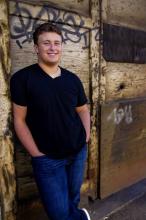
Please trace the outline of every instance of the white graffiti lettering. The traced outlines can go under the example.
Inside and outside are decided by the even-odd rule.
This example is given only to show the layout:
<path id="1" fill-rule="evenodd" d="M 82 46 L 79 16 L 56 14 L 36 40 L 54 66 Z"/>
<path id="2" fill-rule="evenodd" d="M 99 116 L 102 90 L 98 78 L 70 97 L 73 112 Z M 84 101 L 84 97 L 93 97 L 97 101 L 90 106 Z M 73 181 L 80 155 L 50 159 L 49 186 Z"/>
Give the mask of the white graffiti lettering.
<path id="1" fill-rule="evenodd" d="M 123 120 L 127 123 L 125 124 L 129 124 L 133 122 L 132 113 L 132 106 L 130 105 L 128 105 L 122 108 L 114 108 L 112 112 L 111 113 L 107 118 L 108 121 L 113 120 L 115 124 L 121 124 L 119 123 Z"/>

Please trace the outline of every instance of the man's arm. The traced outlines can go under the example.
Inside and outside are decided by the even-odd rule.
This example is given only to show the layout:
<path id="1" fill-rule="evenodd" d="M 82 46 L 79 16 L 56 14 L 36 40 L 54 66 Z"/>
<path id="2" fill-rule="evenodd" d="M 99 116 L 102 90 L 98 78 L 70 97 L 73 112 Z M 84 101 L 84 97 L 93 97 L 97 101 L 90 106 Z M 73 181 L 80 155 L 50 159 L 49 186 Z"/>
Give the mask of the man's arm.
<path id="1" fill-rule="evenodd" d="M 86 142 L 88 142 L 90 137 L 90 115 L 89 110 L 87 104 L 85 104 L 85 105 L 77 107 L 76 106 L 76 110 L 81 120 L 86 132 Z"/>
<path id="2" fill-rule="evenodd" d="M 44 154 L 40 152 L 37 147 L 34 140 L 28 127 L 25 120 L 26 118 L 27 111 L 27 107 L 18 105 L 14 103 L 13 104 L 13 109 L 14 123 L 14 127 L 17 135 L 19 139 L 23 145 L 32 157 L 33 156 L 40 156 Z"/>

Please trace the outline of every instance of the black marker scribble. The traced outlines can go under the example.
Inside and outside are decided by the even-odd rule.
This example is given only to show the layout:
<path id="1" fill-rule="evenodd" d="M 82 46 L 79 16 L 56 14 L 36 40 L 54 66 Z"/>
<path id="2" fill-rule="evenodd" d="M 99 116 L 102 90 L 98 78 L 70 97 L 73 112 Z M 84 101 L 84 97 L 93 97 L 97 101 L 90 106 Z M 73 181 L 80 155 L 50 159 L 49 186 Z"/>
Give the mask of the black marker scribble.
<path id="1" fill-rule="evenodd" d="M 18 15 L 12 17 L 11 34 L 11 38 L 16 40 L 17 45 L 22 49 L 24 44 L 27 42 L 30 43 L 32 42 L 32 35 L 36 27 L 42 23 L 42 18 L 44 14 L 48 14 L 47 15 L 48 22 L 55 23 L 59 26 L 63 34 L 63 42 L 66 43 L 70 41 L 74 43 L 78 43 L 83 39 L 84 44 L 83 49 L 85 49 L 89 48 L 89 34 L 91 31 L 95 31 L 95 40 L 99 42 L 99 27 L 95 27 L 91 29 L 83 27 L 85 23 L 83 19 L 79 14 L 79 21 L 77 22 L 74 15 L 68 12 L 64 12 L 63 17 L 60 16 L 61 12 L 59 9 L 52 8 L 46 5 L 42 6 L 36 17 L 32 17 L 31 13 L 27 8 L 23 7 L 20 6 L 18 2 L 16 2 L 16 9 L 14 13 L 14 15 Z M 18 24 L 16 25 L 15 19 L 19 20 L 19 26 Z M 28 18 L 29 19 L 24 19 L 24 17 Z"/>

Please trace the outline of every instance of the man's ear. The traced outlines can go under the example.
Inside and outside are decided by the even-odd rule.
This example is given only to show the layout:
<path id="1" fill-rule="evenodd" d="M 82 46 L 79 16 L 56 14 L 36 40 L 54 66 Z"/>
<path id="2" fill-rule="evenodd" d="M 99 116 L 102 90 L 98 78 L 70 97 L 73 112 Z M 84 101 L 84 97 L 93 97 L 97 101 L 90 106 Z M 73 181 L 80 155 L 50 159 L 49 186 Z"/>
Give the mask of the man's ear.
<path id="1" fill-rule="evenodd" d="M 38 47 L 35 43 L 34 45 L 34 49 L 36 53 L 37 55 L 38 53 Z"/>

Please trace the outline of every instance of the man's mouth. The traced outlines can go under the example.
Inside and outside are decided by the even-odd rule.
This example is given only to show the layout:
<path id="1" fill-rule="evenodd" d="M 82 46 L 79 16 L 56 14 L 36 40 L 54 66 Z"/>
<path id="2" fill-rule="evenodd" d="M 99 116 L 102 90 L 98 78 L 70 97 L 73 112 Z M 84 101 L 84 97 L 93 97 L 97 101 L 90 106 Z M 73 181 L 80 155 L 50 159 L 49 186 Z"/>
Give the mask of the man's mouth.
<path id="1" fill-rule="evenodd" d="M 57 53 L 48 53 L 48 55 L 57 55 Z"/>

